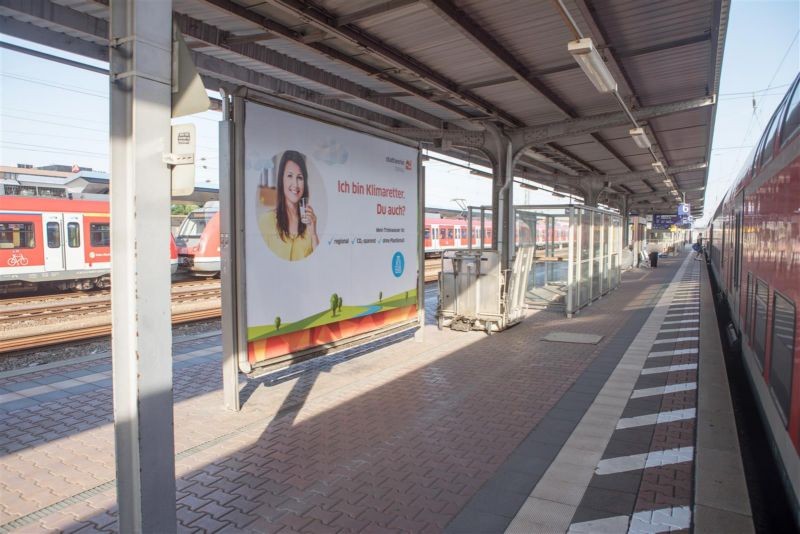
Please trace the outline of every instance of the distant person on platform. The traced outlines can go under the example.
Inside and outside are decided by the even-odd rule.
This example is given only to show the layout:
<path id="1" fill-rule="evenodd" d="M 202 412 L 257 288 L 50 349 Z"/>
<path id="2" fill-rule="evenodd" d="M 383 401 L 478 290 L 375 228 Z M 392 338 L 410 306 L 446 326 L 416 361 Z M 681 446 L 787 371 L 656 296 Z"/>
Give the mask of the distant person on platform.
<path id="1" fill-rule="evenodd" d="M 278 166 L 277 183 L 277 197 L 275 209 L 260 216 L 259 225 L 268 247 L 280 258 L 290 261 L 302 260 L 311 254 L 319 243 L 316 226 L 317 217 L 309 203 L 308 173 L 304 154 L 293 150 L 288 150 L 283 153 Z"/>
<path id="2" fill-rule="evenodd" d="M 696 260 L 700 260 L 702 255 L 702 249 L 701 245 L 697 242 L 692 245 L 692 249 L 695 253 L 694 258 Z"/>
<path id="3" fill-rule="evenodd" d="M 647 246 L 650 264 L 651 268 L 656 268 L 657 266 L 660 247 L 655 241 L 650 241 Z"/>

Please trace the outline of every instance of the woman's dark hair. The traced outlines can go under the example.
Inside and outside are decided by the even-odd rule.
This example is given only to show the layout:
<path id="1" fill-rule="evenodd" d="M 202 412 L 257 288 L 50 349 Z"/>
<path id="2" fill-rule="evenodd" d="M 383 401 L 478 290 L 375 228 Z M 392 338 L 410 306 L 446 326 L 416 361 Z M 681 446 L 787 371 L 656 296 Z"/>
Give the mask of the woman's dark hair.
<path id="1" fill-rule="evenodd" d="M 302 198 L 308 199 L 309 195 L 309 183 L 307 169 L 304 155 L 297 151 L 292 150 L 288 150 L 283 153 L 278 166 L 276 214 L 278 234 L 283 241 L 290 235 L 289 228 L 289 219 L 283 185 L 283 178 L 287 162 L 293 162 L 298 166 L 303 177 L 304 185 Z M 304 235 L 307 226 L 300 220 L 298 223 L 298 236 Z M 300 217 L 298 204 L 298 218 Z"/>

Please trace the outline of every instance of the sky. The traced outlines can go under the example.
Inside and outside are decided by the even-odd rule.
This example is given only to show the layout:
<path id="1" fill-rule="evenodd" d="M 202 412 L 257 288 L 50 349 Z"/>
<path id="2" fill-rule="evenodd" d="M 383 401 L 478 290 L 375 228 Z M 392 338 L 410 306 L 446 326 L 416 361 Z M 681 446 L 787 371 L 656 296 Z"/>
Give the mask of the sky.
<path id="1" fill-rule="evenodd" d="M 109 170 L 108 119 L 108 81 L 106 75 L 52 62 L 5 49 L 0 49 L 0 165 L 32 164 L 36 166 L 52 164 L 77 165 L 103 171 Z M 706 196 L 706 213 L 700 225 L 708 219 L 746 160 L 751 148 L 756 144 L 772 113 L 800 68 L 800 1 L 733 0 L 723 61 L 721 82 Z M 468 170 L 432 160 L 426 162 L 426 207 L 457 209 L 461 205 L 485 205 L 491 203 L 491 181 Z M 218 187 L 217 124 L 219 113 L 207 112 L 174 121 L 195 123 L 198 135 L 196 182 L 198 186 Z M 544 191 L 533 191 L 515 186 L 514 198 L 516 204 L 565 203 L 567 199 L 554 197 Z M 0 41 L 46 52 L 103 68 L 106 64 L 0 34 Z M 462 162 L 478 170 L 489 170 Z"/>

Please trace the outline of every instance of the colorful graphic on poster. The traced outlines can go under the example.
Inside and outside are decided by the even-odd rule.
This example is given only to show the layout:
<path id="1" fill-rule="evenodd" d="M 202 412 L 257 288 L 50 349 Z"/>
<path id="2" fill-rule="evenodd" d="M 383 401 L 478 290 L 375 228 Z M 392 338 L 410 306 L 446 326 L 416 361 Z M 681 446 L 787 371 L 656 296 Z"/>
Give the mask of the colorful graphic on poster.
<path id="1" fill-rule="evenodd" d="M 244 147 L 246 319 L 249 363 L 254 366 L 269 359 L 331 343 L 395 323 L 417 318 L 417 173 L 418 149 L 247 101 L 245 110 Z"/>

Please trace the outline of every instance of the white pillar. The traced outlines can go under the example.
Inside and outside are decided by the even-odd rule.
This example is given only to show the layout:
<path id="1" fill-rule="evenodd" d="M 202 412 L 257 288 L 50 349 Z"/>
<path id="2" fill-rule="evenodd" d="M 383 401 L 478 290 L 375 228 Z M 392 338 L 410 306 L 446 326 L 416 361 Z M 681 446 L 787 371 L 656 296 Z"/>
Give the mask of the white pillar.
<path id="1" fill-rule="evenodd" d="M 176 532 L 170 296 L 169 240 L 170 236 L 170 173 L 161 156 L 170 150 L 171 82 L 171 1 L 111 0 L 110 97 L 112 257 L 112 332 L 114 419 L 116 444 L 117 497 L 119 506 L 119 531 L 124 532 Z"/>

